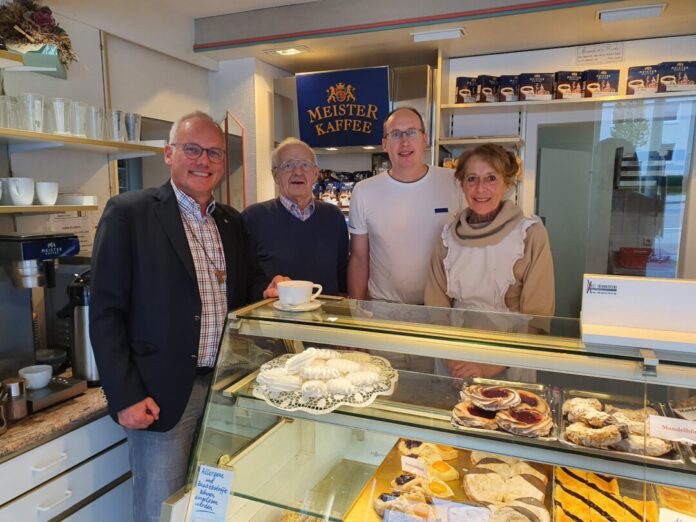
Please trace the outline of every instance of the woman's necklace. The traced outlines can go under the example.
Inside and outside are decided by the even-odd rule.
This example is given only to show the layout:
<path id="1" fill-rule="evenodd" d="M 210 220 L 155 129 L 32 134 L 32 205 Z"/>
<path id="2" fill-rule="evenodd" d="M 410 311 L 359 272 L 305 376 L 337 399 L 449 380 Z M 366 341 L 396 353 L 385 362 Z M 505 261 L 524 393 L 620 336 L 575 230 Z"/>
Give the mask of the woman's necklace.
<path id="1" fill-rule="evenodd" d="M 216 265 L 214 261 L 210 256 L 207 251 L 204 245 L 199 239 L 189 223 L 185 219 L 181 221 L 183 221 L 187 229 L 196 242 L 200 247 L 208 261 L 213 268 L 213 272 L 217 280 L 218 284 L 224 284 L 226 276 L 225 270 L 220 270 Z M 224 264 L 224 257 L 223 262 Z"/>

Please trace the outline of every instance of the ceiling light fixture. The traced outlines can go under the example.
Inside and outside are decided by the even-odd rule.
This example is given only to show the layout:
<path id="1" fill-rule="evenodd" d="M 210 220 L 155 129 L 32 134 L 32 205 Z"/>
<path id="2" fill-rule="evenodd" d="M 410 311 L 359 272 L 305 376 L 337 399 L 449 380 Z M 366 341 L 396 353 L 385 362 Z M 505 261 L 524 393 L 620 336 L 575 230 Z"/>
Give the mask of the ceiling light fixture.
<path id="1" fill-rule="evenodd" d="M 602 22 L 609 22 L 656 17 L 661 15 L 667 4 L 662 2 L 661 4 L 657 4 L 613 9 L 601 10 L 597 12 L 597 18 Z"/>
<path id="2" fill-rule="evenodd" d="M 443 40 L 452 39 L 458 39 L 466 34 L 465 29 L 460 27 L 460 28 L 445 29 L 428 31 L 410 33 L 411 36 L 414 42 L 422 42 Z"/>
<path id="3" fill-rule="evenodd" d="M 296 46 L 294 47 L 284 48 L 280 48 L 268 49 L 263 51 L 264 54 L 277 54 L 283 56 L 289 56 L 304 53 L 309 51 L 309 48 L 305 46 Z"/>
<path id="4" fill-rule="evenodd" d="M 336 151 L 339 149 L 335 147 L 326 147 L 325 150 L 330 151 Z"/>
<path id="5" fill-rule="evenodd" d="M 373 146 L 363 146 L 362 148 L 366 150 L 373 150 L 376 148 Z"/>

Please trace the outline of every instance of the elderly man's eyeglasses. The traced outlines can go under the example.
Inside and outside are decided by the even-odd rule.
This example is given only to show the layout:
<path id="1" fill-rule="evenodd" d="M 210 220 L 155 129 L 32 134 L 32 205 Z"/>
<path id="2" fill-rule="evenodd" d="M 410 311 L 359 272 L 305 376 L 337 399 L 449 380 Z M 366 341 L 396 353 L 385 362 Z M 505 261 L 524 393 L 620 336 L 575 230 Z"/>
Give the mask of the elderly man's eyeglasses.
<path id="1" fill-rule="evenodd" d="M 306 172 L 318 166 L 312 162 L 308 160 L 296 160 L 292 159 L 284 162 L 275 168 L 282 172 L 289 173 L 296 169 Z"/>
<path id="2" fill-rule="evenodd" d="M 396 141 L 401 139 L 403 136 L 410 140 L 416 138 L 422 131 L 416 128 L 410 128 L 405 130 L 394 130 L 387 133 L 386 135 L 388 138 Z"/>
<path id="3" fill-rule="evenodd" d="M 219 148 L 206 148 L 194 143 L 189 143 L 181 144 L 171 143 L 170 146 L 179 147 L 187 158 L 192 160 L 200 158 L 205 151 L 209 160 L 213 163 L 221 163 L 225 156 L 225 151 Z"/>

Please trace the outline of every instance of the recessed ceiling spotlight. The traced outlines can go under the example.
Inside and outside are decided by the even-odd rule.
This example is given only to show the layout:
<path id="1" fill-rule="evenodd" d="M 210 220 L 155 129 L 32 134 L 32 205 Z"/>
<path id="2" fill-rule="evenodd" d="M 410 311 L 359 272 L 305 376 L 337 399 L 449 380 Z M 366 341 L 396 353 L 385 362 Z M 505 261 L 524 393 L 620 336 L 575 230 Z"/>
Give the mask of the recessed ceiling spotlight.
<path id="1" fill-rule="evenodd" d="M 647 5 L 623 8 L 600 10 L 597 13 L 597 18 L 602 22 L 609 22 L 654 17 L 660 16 L 664 10 L 667 4 L 666 3 Z"/>
<path id="2" fill-rule="evenodd" d="M 295 47 L 267 49 L 262 52 L 265 54 L 277 54 L 283 56 L 289 56 L 304 53 L 309 51 L 309 48 L 305 46 L 293 46 Z"/>
<path id="3" fill-rule="evenodd" d="M 464 28 L 460 27 L 461 28 L 444 29 L 410 33 L 411 36 L 414 42 L 421 42 L 442 40 L 451 39 L 457 39 L 467 34 Z"/>
<path id="4" fill-rule="evenodd" d="M 339 149 L 335 147 L 326 147 L 326 150 L 329 151 L 336 151 Z"/>
<path id="5" fill-rule="evenodd" d="M 375 146 L 363 146 L 362 148 L 366 150 L 374 150 L 375 148 Z"/>

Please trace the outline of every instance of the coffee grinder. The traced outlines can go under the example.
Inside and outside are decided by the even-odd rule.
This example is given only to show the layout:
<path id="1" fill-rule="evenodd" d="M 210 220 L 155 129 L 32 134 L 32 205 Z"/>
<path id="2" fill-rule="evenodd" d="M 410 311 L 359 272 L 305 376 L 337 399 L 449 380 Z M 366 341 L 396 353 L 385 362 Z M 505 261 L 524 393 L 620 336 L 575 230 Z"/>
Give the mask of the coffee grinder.
<path id="1" fill-rule="evenodd" d="M 0 263 L 5 269 L 0 272 L 0 299 L 4 304 L 0 319 L 0 330 L 3 334 L 0 338 L 0 377 L 14 376 L 21 367 L 34 364 L 36 350 L 47 348 L 45 289 L 55 287 L 55 270 L 60 257 L 78 255 L 80 246 L 77 236 L 70 233 L 45 233 L 31 234 L 14 233 L 0 235 Z M 86 388 L 86 382 L 78 379 L 63 379 L 54 377 L 46 388 L 31 391 L 36 395 L 32 404 L 32 393 L 28 393 L 28 400 L 34 411 L 83 392 Z"/>

